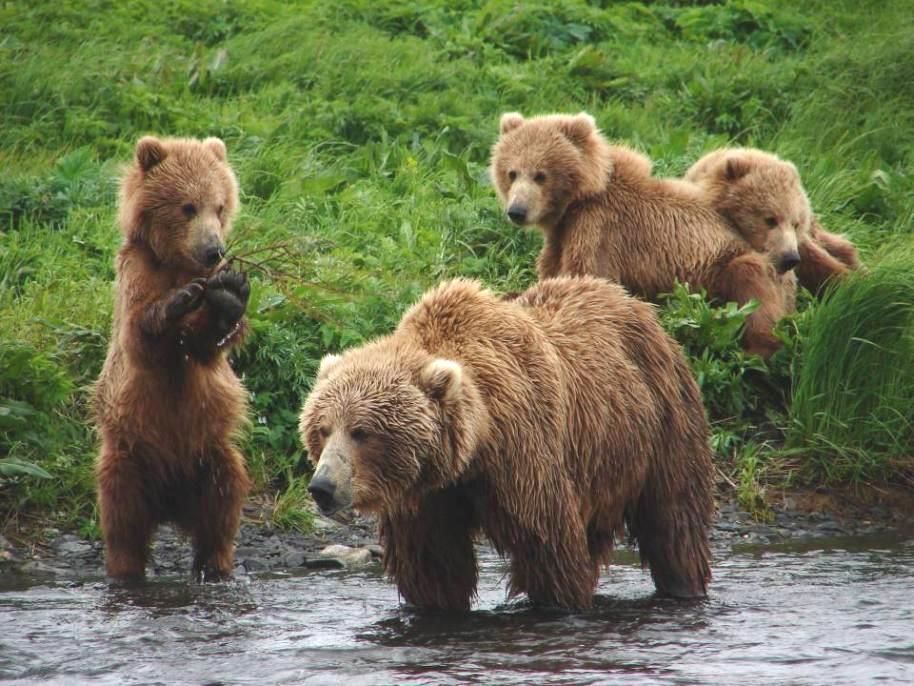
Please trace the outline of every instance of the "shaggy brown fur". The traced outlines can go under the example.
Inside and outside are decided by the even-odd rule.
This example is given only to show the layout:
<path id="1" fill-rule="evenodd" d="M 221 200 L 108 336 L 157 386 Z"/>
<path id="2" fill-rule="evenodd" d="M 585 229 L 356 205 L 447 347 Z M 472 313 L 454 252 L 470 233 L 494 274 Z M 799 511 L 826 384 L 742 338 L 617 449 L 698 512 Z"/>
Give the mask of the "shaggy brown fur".
<path id="1" fill-rule="evenodd" d="M 510 560 L 510 591 L 526 594 L 536 603 L 573 608 L 589 607 L 601 567 L 610 561 L 614 539 L 627 527 L 659 592 L 679 597 L 703 596 L 710 577 L 707 531 L 713 514 L 712 472 L 707 425 L 699 391 L 676 343 L 662 331 L 651 306 L 626 295 L 622 288 L 598 278 L 549 279 L 507 302 L 472 281 L 456 280 L 439 286 L 408 311 L 393 334 L 324 361 L 316 384 L 303 409 L 300 427 L 303 441 L 317 467 L 310 491 L 327 513 L 349 505 L 379 515 L 387 569 L 408 601 L 423 608 L 468 609 L 478 579 L 472 540 L 480 531 Z"/>
<path id="2" fill-rule="evenodd" d="M 172 521 L 192 535 L 195 549 L 194 572 L 209 579 L 232 575 L 234 542 L 243 498 L 250 486 L 243 459 L 233 441 L 246 412 L 246 394 L 226 359 L 226 351 L 240 340 L 249 287 L 243 274 L 228 271 L 212 272 L 224 253 L 223 244 L 237 207 L 237 186 L 221 140 L 163 140 L 147 137 L 138 142 L 135 161 L 122 182 L 119 219 L 125 238 L 116 260 L 117 281 L 113 330 L 108 355 L 95 389 L 95 405 L 101 445 L 97 466 L 97 484 L 108 575 L 121 580 L 143 577 L 151 538 L 159 522 Z"/>
<path id="3" fill-rule="evenodd" d="M 525 119 L 516 112 L 502 116 L 500 137 L 492 152 L 491 176 L 509 217 L 517 224 L 538 226 L 544 232 L 545 242 L 538 264 L 539 277 L 590 274 L 616 280 L 638 295 L 649 298 L 672 289 L 677 279 L 696 289 L 703 286 L 715 299 L 743 304 L 755 297 L 761 305 L 747 320 L 743 344 L 750 351 L 767 357 L 781 345 L 771 330 L 785 312 L 779 278 L 768 259 L 754 250 L 727 222 L 707 205 L 694 185 L 680 180 L 662 179 L 650 176 L 651 163 L 638 153 L 620 146 L 611 146 L 602 138 L 589 114 L 553 115 Z"/>
<path id="4" fill-rule="evenodd" d="M 698 185 L 711 205 L 734 225 L 747 241 L 757 250 L 768 254 L 779 271 L 786 271 L 795 264 L 798 279 L 803 286 L 817 294 L 829 280 L 843 277 L 848 271 L 859 268 L 860 264 L 856 249 L 851 242 L 822 228 L 813 215 L 797 169 L 793 164 L 761 150 L 742 148 L 724 148 L 705 155 L 688 170 L 685 179 Z"/>

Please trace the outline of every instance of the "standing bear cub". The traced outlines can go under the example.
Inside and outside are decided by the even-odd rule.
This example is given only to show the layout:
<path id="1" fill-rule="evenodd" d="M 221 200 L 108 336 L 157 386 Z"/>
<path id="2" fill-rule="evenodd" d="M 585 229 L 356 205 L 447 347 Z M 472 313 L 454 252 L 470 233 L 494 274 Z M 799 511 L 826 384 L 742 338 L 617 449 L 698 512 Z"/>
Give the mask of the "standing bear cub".
<path id="1" fill-rule="evenodd" d="M 595 275 L 619 282 L 632 292 L 647 299 L 672 290 L 676 281 L 688 283 L 693 289 L 705 288 L 714 299 L 742 304 L 756 298 L 760 305 L 747 319 L 742 343 L 750 351 L 767 358 L 782 345 L 772 330 L 787 310 L 777 272 L 767 257 L 753 249 L 726 220 L 705 202 L 695 184 L 651 176 L 651 161 L 628 148 L 608 144 L 589 115 L 549 115 L 526 119 L 518 113 L 507 113 L 501 118 L 500 137 L 493 149 L 490 174 L 509 219 L 519 225 L 538 226 L 546 239 L 537 265 L 540 279 L 561 275 Z"/>
<path id="2" fill-rule="evenodd" d="M 171 521 L 193 537 L 195 575 L 208 579 L 228 577 L 232 574 L 234 546 L 242 502 L 250 485 L 243 459 L 233 441 L 246 413 L 246 393 L 227 361 L 227 350 L 241 339 L 249 286 L 244 274 L 217 269 L 238 203 L 237 185 L 221 140 L 158 139 L 146 136 L 136 146 L 135 161 L 122 182 L 118 220 L 125 237 L 116 259 L 116 297 L 112 336 L 106 361 L 95 388 L 95 405 L 101 444 L 96 473 L 108 576 L 121 580 L 143 577 L 151 538 L 158 524 Z"/>
<path id="3" fill-rule="evenodd" d="M 615 539 L 628 530 L 660 593 L 678 597 L 704 596 L 710 575 L 707 533 L 713 515 L 712 470 L 707 425 L 699 391 L 676 343 L 662 331 L 651 306 L 626 295 L 622 288 L 598 278 L 548 279 L 508 303 L 471 280 L 453 280 L 426 294 L 404 317 L 394 333 L 322 362 L 313 391 L 303 406 L 300 431 L 316 470 L 309 489 L 324 513 L 350 506 L 379 515 L 385 567 L 406 600 L 422 608 L 467 610 L 477 587 L 474 537 L 483 532 L 510 561 L 510 593 L 526 593 L 533 602 L 576 609 L 590 606 L 601 566 L 609 563 Z"/>

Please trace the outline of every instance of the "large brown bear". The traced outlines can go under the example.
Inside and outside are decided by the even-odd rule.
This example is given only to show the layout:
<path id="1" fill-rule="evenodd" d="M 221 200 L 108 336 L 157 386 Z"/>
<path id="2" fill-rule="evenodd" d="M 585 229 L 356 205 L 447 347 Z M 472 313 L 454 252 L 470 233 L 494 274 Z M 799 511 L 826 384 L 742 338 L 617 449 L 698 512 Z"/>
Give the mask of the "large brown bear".
<path id="1" fill-rule="evenodd" d="M 621 287 L 598 278 L 548 279 L 508 303 L 472 281 L 458 279 L 437 287 L 406 313 L 395 332 L 342 355 L 325 357 L 301 417 L 301 437 L 317 467 L 309 489 L 322 510 L 330 513 L 348 506 L 379 514 L 385 566 L 406 600 L 422 608 L 466 610 L 475 594 L 477 576 L 473 539 L 482 531 L 510 561 L 510 591 L 527 594 L 534 602 L 571 608 L 589 607 L 601 565 L 609 563 L 614 542 L 626 525 L 659 592 L 678 597 L 704 596 L 710 576 L 707 531 L 714 511 L 708 429 L 699 391 L 678 347 L 661 329 L 651 306 L 627 295 Z"/>
<path id="2" fill-rule="evenodd" d="M 539 226 L 546 240 L 538 262 L 539 277 L 590 274 L 619 282 L 635 294 L 652 299 L 660 293 L 671 291 L 676 281 L 687 282 L 693 289 L 704 287 L 715 299 L 743 304 L 755 298 L 761 305 L 748 317 L 744 333 L 744 347 L 766 358 L 781 346 L 772 329 L 787 311 L 777 273 L 767 256 L 754 250 L 724 218 L 703 201 L 696 185 L 684 181 L 652 177 L 650 161 L 630 149 L 608 144 L 589 115 L 550 115 L 527 119 L 514 112 L 502 116 L 500 137 L 493 149 L 490 174 L 508 216 L 515 224 Z"/>
<path id="3" fill-rule="evenodd" d="M 101 447 L 97 465 L 97 484 L 108 575 L 119 580 L 143 577 L 150 541 L 157 524 L 170 520 L 192 536 L 195 549 L 194 573 L 206 579 L 229 577 L 232 573 L 234 544 L 243 499 L 250 486 L 243 459 L 233 441 L 246 413 L 246 393 L 227 361 L 227 350 L 241 339 L 249 287 L 244 274 L 217 269 L 238 203 L 237 182 L 226 160 L 226 149 L 221 140 L 158 139 L 146 136 L 136 146 L 135 161 L 122 182 L 119 217 L 125 240 L 116 258 L 116 298 L 112 336 L 107 358 L 95 389 L 95 404 Z"/>
<path id="4" fill-rule="evenodd" d="M 705 155 L 688 170 L 684 178 L 700 187 L 708 202 L 735 226 L 744 238 L 757 250 L 767 253 L 782 272 L 794 266 L 800 283 L 814 293 L 820 292 L 827 282 L 840 278 L 861 266 L 855 246 L 850 241 L 821 227 L 812 212 L 797 169 L 793 164 L 767 152 L 750 148 L 723 148 Z"/>

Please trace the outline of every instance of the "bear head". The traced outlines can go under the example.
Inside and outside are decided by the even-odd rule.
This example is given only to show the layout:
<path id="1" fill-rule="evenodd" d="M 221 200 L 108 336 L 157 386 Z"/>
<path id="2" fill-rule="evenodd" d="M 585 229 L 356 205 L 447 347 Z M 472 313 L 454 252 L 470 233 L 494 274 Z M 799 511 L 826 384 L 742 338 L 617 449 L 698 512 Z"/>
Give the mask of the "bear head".
<path id="1" fill-rule="evenodd" d="M 767 254 L 778 272 L 782 274 L 794 268 L 800 262 L 799 243 L 809 234 L 812 218 L 811 208 L 796 167 L 791 163 L 764 152 L 750 149 L 733 149 L 719 154 L 693 174 L 694 180 L 705 188 L 715 209 L 730 221 L 744 238 L 755 250 Z"/>
<path id="2" fill-rule="evenodd" d="M 352 506 L 363 512 L 384 512 L 417 506 L 422 494 L 455 482 L 466 470 L 486 422 L 483 405 L 474 384 L 460 363 L 401 346 L 392 346 L 383 340 L 341 356 L 329 355 L 322 360 L 314 387 L 304 405 L 299 426 L 302 440 L 316 469 L 308 489 L 323 512 L 329 514 Z"/>
<path id="3" fill-rule="evenodd" d="M 238 206 L 238 189 L 235 177 L 227 161 L 226 147 L 219 138 L 208 138 L 203 140 L 144 137 L 137 143 L 134 162 L 128 170 L 121 184 L 120 223 L 128 242 L 146 244 L 160 263 L 194 273 L 206 273 L 220 262 L 225 252 L 225 242 Z"/>
<path id="4" fill-rule="evenodd" d="M 572 202 L 605 191 L 612 166 L 609 146 L 598 131 L 593 117 L 585 113 L 574 115 L 547 115 L 526 119 L 518 113 L 506 113 L 501 118 L 499 138 L 493 148 L 489 173 L 509 220 L 520 225 L 555 226 Z"/>

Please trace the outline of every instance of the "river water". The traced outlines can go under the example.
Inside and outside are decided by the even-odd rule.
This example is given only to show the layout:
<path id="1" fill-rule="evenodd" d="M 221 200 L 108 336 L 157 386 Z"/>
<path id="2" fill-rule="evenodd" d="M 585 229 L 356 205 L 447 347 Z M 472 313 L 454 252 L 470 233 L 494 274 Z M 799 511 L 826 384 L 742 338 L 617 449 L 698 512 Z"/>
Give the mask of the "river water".
<path id="1" fill-rule="evenodd" d="M 375 567 L 364 571 L 315 571 L 245 578 L 228 584 L 197 585 L 181 577 L 157 578 L 135 589 L 111 588 L 98 579 L 47 582 L 36 578 L 0 579 L 0 679 L 32 684 L 436 684 L 828 684 L 914 684 L 914 538 L 895 534 L 868 538 L 816 539 L 779 545 L 738 546 L 718 552 L 709 599 L 685 603 L 653 598 L 649 575 L 641 571 L 631 554 L 623 552 L 601 581 L 594 609 L 578 614 L 533 609 L 521 600 L 506 601 L 503 563 L 488 549 L 480 548 L 481 569 L 478 604 L 465 616 L 419 615 L 401 604 L 395 589 Z"/>

